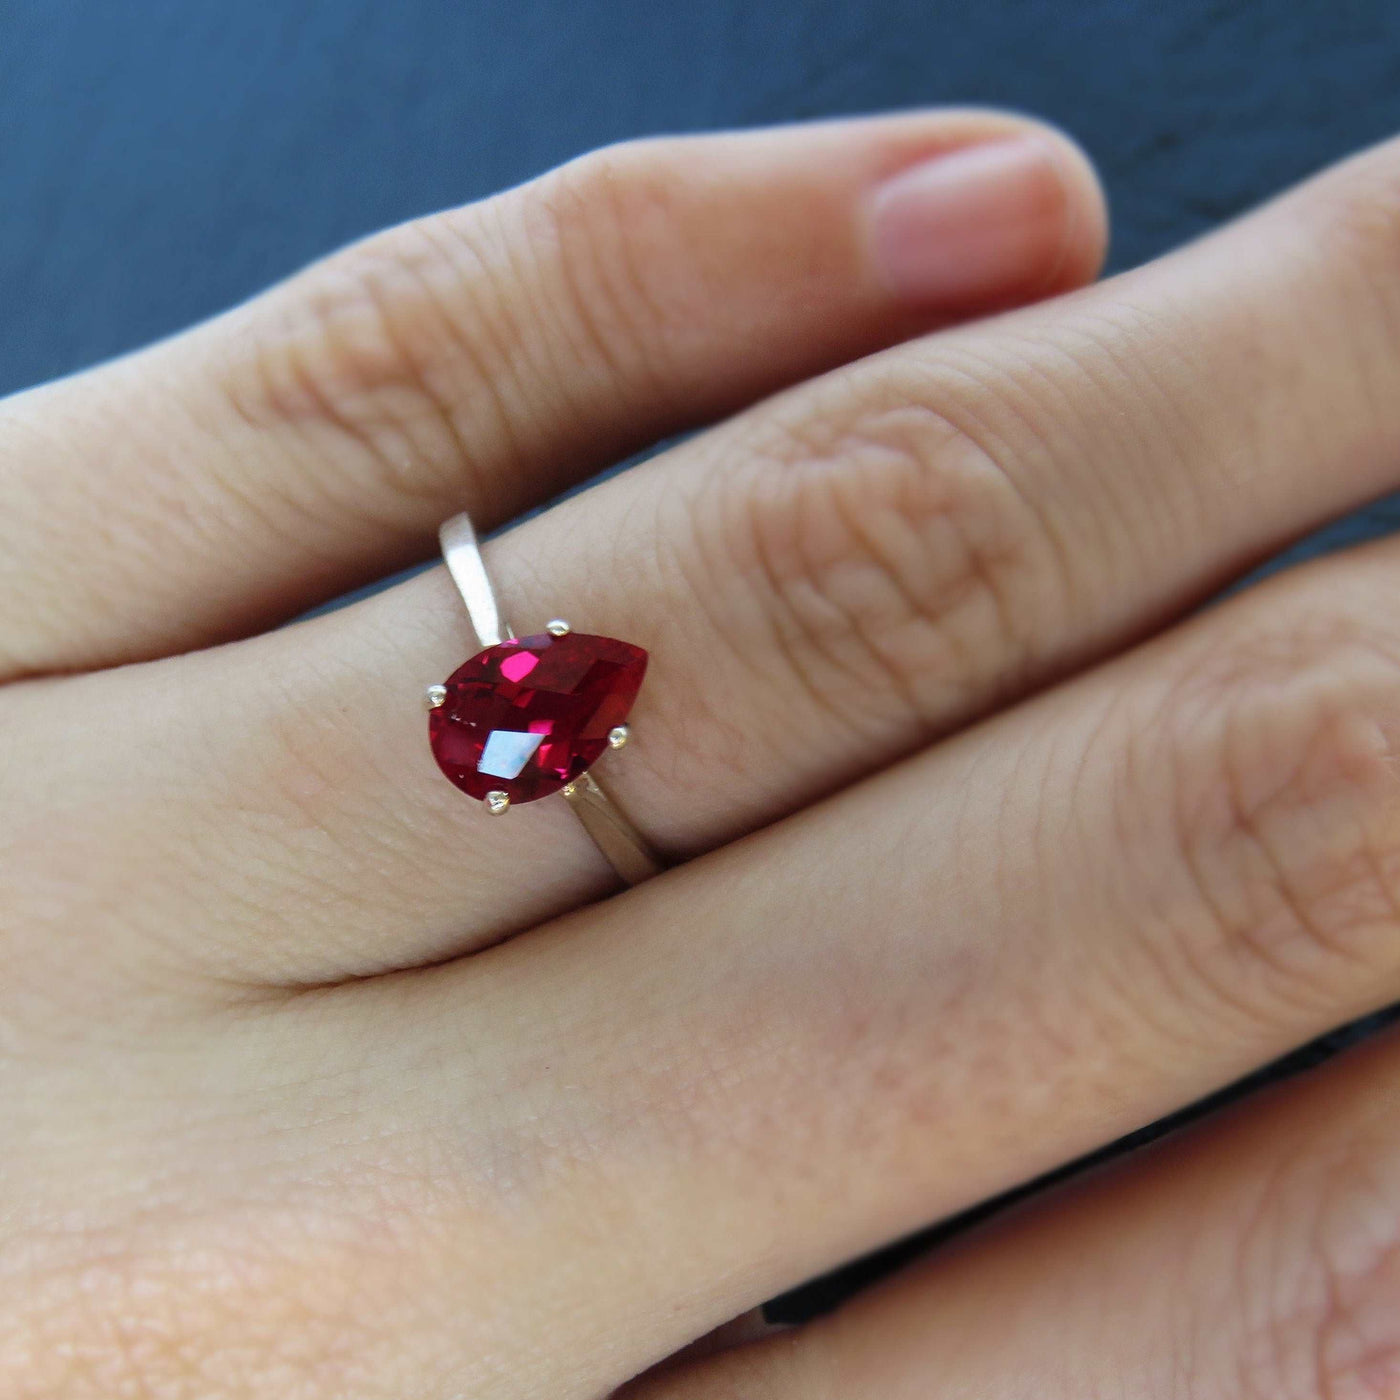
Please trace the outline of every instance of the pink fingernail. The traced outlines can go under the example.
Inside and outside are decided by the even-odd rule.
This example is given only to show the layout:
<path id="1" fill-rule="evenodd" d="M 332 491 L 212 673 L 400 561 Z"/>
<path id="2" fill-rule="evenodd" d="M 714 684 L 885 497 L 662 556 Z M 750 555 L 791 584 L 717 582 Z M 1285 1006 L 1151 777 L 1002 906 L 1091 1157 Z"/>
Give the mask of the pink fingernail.
<path id="1" fill-rule="evenodd" d="M 898 296 L 914 303 L 959 304 L 993 300 L 1044 284 L 1065 249 L 1070 205 L 1058 155 L 1049 140 L 1031 135 L 986 143 L 940 155 L 898 173 L 874 191 L 871 209 L 871 241 L 876 263 L 885 281 Z"/>

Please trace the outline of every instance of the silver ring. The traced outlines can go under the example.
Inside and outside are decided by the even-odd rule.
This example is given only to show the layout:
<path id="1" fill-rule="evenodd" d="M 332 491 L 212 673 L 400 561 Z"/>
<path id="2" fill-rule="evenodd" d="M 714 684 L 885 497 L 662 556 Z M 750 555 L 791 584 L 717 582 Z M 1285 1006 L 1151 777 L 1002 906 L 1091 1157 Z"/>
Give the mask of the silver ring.
<path id="1" fill-rule="evenodd" d="M 632 886 L 661 872 L 664 864 L 590 771 L 602 754 L 623 748 L 632 736 L 626 719 L 646 671 L 647 652 L 618 639 L 574 632 L 562 618 L 549 621 L 542 632 L 518 639 L 504 621 L 470 517 L 463 512 L 447 520 L 439 530 L 443 557 L 464 603 L 481 649 L 442 683 L 428 686 L 429 742 L 440 769 L 459 788 L 481 801 L 491 815 L 502 815 L 515 806 L 561 792 L 607 860 L 626 883 Z"/>

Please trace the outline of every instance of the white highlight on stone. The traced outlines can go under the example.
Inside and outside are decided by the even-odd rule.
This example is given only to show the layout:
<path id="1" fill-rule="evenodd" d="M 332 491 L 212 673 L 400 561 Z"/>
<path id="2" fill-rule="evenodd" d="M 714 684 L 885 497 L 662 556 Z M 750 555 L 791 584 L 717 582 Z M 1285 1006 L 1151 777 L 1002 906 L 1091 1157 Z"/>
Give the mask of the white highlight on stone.
<path id="1" fill-rule="evenodd" d="M 509 780 L 518 777 L 546 736 L 538 733 L 493 730 L 488 737 L 477 765 L 477 772 Z"/>

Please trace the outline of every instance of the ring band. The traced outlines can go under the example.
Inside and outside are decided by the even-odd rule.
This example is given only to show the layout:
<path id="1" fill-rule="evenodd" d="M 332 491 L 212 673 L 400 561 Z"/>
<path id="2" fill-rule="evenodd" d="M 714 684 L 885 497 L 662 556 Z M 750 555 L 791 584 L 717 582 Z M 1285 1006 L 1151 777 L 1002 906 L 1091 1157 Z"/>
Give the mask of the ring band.
<path id="1" fill-rule="evenodd" d="M 566 622 L 556 619 L 538 634 L 518 639 L 504 621 L 470 517 L 463 512 L 445 521 L 439 532 L 444 560 L 464 603 L 481 650 L 441 684 L 428 687 L 429 737 L 436 762 L 452 783 L 482 801 L 490 814 L 501 815 L 514 805 L 560 792 L 622 881 L 632 886 L 662 872 L 663 864 L 640 833 L 589 771 L 602 753 L 624 747 L 632 733 L 625 720 L 647 667 L 646 651 L 617 639 L 574 633 Z"/>
<path id="2" fill-rule="evenodd" d="M 614 800 L 610 798 L 591 773 L 586 772 L 561 790 L 563 795 L 596 845 L 626 884 L 634 886 L 662 872 L 664 867 L 641 835 Z"/>

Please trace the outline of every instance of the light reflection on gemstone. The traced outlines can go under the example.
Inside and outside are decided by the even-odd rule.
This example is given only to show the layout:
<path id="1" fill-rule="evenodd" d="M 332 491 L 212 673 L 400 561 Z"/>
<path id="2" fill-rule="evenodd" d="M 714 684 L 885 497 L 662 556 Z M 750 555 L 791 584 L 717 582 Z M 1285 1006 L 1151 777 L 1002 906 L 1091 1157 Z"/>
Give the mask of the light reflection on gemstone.
<path id="1" fill-rule="evenodd" d="M 477 765 L 478 773 L 505 779 L 513 779 L 519 776 L 546 736 L 542 733 L 528 733 L 500 730 L 493 730 L 488 737 Z"/>
<path id="2" fill-rule="evenodd" d="M 499 667 L 500 674 L 508 680 L 517 683 L 525 679 L 539 663 L 539 656 L 529 651 L 519 650 L 502 660 Z"/>

